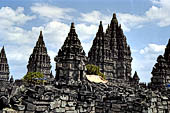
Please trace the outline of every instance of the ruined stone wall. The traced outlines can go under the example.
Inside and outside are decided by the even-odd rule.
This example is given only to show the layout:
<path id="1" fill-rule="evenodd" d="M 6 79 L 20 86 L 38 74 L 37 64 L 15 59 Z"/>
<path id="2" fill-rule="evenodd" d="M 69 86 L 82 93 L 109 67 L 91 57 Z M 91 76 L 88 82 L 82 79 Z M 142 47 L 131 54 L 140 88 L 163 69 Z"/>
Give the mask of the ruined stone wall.
<path id="1" fill-rule="evenodd" d="M 41 85 L 33 86 L 25 86 L 23 85 L 19 87 L 10 85 L 10 87 L 1 86 L 0 90 L 0 94 L 1 110 L 5 113 L 170 113 L 170 91 L 168 90 L 163 92 L 153 91 L 148 89 L 144 89 L 139 87 L 134 88 L 129 85 L 125 83 L 121 83 L 121 81 L 116 83 L 105 83 L 107 84 L 99 83 L 98 84 L 85 81 L 84 82 L 76 83 L 70 85 L 62 83 L 56 83 L 56 85 L 51 85 L 39 86 Z"/>

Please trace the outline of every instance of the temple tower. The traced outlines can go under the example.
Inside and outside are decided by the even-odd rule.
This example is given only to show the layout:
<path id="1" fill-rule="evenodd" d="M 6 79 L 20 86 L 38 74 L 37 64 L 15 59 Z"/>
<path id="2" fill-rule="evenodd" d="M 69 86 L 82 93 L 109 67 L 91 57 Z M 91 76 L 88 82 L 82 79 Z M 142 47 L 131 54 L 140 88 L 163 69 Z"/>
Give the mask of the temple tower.
<path id="1" fill-rule="evenodd" d="M 89 64 L 93 64 L 99 66 L 101 70 L 100 71 L 104 74 L 106 75 L 107 80 L 108 80 L 112 79 L 115 74 L 115 72 L 114 74 L 116 62 L 113 61 L 113 57 L 112 52 L 110 48 L 109 39 L 105 37 L 105 33 L 103 31 L 103 26 L 101 21 L 99 27 L 99 28 L 95 38 L 93 41 L 93 44 L 88 54 L 88 62 Z"/>
<path id="2" fill-rule="evenodd" d="M 161 88 L 165 86 L 166 84 L 166 80 L 167 70 L 168 64 L 167 66 L 166 61 L 162 55 L 161 55 L 157 58 L 157 62 L 154 66 L 152 72 L 153 77 L 151 79 L 152 87 L 157 88 Z"/>
<path id="3" fill-rule="evenodd" d="M 36 41 L 36 46 L 34 47 L 33 52 L 30 56 L 27 67 L 29 73 L 30 72 L 40 72 L 45 75 L 43 76 L 48 79 L 49 77 L 50 79 L 51 73 L 51 64 L 49 55 L 47 53 L 47 47 L 46 49 L 45 44 L 43 38 L 42 31 L 40 31 L 40 33 L 37 43 Z"/>
<path id="4" fill-rule="evenodd" d="M 136 71 L 135 72 L 133 77 L 133 81 L 134 85 L 138 85 L 139 83 L 140 78 L 139 77 Z"/>
<path id="5" fill-rule="evenodd" d="M 9 68 L 8 61 L 7 60 L 5 50 L 3 45 L 3 48 L 1 49 L 0 56 L 0 80 L 7 81 L 9 80 Z"/>
<path id="6" fill-rule="evenodd" d="M 131 76 L 131 65 L 132 59 L 131 54 L 130 47 L 127 43 L 126 38 L 121 27 L 121 25 L 118 25 L 118 21 L 115 13 L 114 12 L 113 17 L 110 24 L 110 28 L 106 28 L 111 31 L 108 32 L 108 33 L 110 36 L 110 47 L 112 51 L 113 55 L 113 60 L 116 61 L 116 77 L 122 79 L 127 80 L 125 81 L 129 81 L 129 77 Z M 107 33 L 106 34 L 107 36 Z"/>
<path id="7" fill-rule="evenodd" d="M 152 71 L 152 75 L 153 75 L 151 79 L 151 85 L 153 89 L 160 89 L 164 87 L 169 84 L 170 84 L 170 38 L 169 41 L 165 49 L 165 52 L 163 56 L 161 55 L 159 55 L 157 59 L 157 63 L 154 66 Z"/>
<path id="8" fill-rule="evenodd" d="M 80 40 L 78 39 L 78 35 L 76 33 L 74 23 L 71 23 L 71 27 L 67 37 L 63 45 L 59 50 L 58 54 L 55 58 L 56 64 L 56 80 L 59 81 L 63 81 L 67 83 L 70 83 L 72 81 L 82 81 L 84 77 L 85 73 L 85 63 L 87 58 L 85 57 L 85 53 L 81 44 Z"/>
<path id="9" fill-rule="evenodd" d="M 99 29 L 93 42 L 93 44 L 89 52 L 88 57 L 89 64 L 91 64 L 91 63 L 100 67 L 102 71 L 106 76 L 106 80 L 110 80 L 114 78 L 122 79 L 126 81 L 129 81 L 131 74 L 131 64 L 132 60 L 130 48 L 128 44 L 127 43 L 126 38 L 121 27 L 121 25 L 118 25 L 118 21 L 116 17 L 116 14 L 114 13 L 110 24 L 106 30 L 106 33 L 103 32 L 102 24 L 101 26 L 100 24 Z M 101 60 L 98 60 L 99 59 Z"/>

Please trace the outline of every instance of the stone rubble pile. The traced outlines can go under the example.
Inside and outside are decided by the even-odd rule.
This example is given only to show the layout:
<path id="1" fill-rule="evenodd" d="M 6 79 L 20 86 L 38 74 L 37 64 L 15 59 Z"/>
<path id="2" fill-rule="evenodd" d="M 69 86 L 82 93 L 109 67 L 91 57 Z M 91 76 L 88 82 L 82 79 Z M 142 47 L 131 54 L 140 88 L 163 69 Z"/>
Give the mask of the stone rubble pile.
<path id="1" fill-rule="evenodd" d="M 70 85 L 66 84 L 62 84 L 50 85 L 42 86 L 38 85 L 30 87 L 22 85 L 21 87 L 15 86 L 11 86 L 12 90 L 11 91 L 12 93 L 10 97 L 9 92 L 6 95 L 4 90 L 2 90 L 6 88 L 3 86 L 1 86 L 0 95 L 1 93 L 0 99 L 4 99 L 3 103 L 4 107 L 10 108 L 14 110 L 18 113 L 168 113 L 170 110 L 170 90 L 160 92 L 158 91 L 153 91 L 149 89 L 140 88 L 138 85 L 138 88 L 130 87 L 130 85 L 123 83 L 119 83 L 119 85 L 115 83 L 108 82 L 107 84 L 90 82 L 91 81 L 85 81 L 81 83 L 75 83 Z M 5 109 L 4 108 L 5 113 L 10 113 Z"/>

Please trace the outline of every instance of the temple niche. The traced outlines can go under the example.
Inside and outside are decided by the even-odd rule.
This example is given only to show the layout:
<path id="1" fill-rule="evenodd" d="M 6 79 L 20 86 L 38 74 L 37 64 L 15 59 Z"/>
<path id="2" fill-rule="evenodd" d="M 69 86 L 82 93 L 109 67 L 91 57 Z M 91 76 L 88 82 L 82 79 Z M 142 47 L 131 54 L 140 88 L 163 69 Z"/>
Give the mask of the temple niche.
<path id="1" fill-rule="evenodd" d="M 1 48 L 0 57 L 0 80 L 3 81 L 8 81 L 9 79 L 9 67 L 6 55 L 4 47 L 4 45 L 2 49 Z"/>
<path id="2" fill-rule="evenodd" d="M 157 63 L 154 66 L 152 71 L 151 86 L 154 89 L 159 89 L 164 88 L 168 85 L 170 84 L 170 38 L 169 41 L 165 49 L 165 52 L 163 56 L 161 55 L 159 55 L 157 59 Z"/>
<path id="3" fill-rule="evenodd" d="M 59 50 L 58 54 L 55 58 L 56 66 L 56 81 L 62 81 L 66 83 L 68 83 L 76 81 L 82 81 L 84 77 L 86 68 L 85 69 L 85 64 L 87 59 L 85 55 L 85 53 L 81 44 L 80 40 L 78 38 L 78 34 L 77 36 L 75 28 L 74 23 L 71 23 L 71 25 L 70 32 L 69 32 L 63 45 Z"/>
<path id="4" fill-rule="evenodd" d="M 106 75 L 106 79 L 110 81 L 111 81 L 114 79 L 122 79 L 126 81 L 129 81 L 131 74 L 131 64 L 132 60 L 130 47 L 127 43 L 126 38 L 121 27 L 121 25 L 118 25 L 118 21 L 116 17 L 116 15 L 114 12 L 111 22 L 108 26 L 105 33 L 103 31 L 102 22 L 100 22 L 99 29 L 94 40 L 93 39 L 93 44 L 88 54 L 88 63 L 96 65 L 100 67 L 102 72 Z"/>
<path id="5" fill-rule="evenodd" d="M 52 77 L 51 72 L 51 66 L 52 68 L 49 55 L 47 53 L 47 47 L 46 49 L 45 44 L 43 38 L 42 31 L 40 31 L 40 33 L 37 43 L 36 41 L 36 46 L 34 47 L 33 52 L 30 56 L 27 67 L 29 73 L 30 72 L 39 72 L 43 74 L 46 79 L 47 79 Z"/>

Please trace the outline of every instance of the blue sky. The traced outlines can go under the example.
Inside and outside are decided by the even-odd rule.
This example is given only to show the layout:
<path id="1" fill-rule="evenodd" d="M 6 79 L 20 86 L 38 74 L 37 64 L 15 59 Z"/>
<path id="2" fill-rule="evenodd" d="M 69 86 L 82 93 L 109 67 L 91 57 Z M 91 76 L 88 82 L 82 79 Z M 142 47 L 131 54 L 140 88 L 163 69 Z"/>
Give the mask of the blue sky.
<path id="1" fill-rule="evenodd" d="M 55 74 L 55 65 L 54 58 L 57 54 L 59 49 L 62 45 L 69 31 L 70 23 L 75 22 L 76 31 L 82 43 L 83 47 L 87 54 L 91 46 L 93 40 L 97 31 L 100 20 L 102 20 L 105 28 L 110 23 L 113 13 L 116 13 L 119 22 L 122 26 L 124 33 L 131 48 L 133 60 L 132 63 L 132 76 L 136 70 L 142 82 L 149 82 L 151 77 L 151 72 L 154 65 L 156 61 L 157 56 L 164 53 L 165 45 L 167 44 L 170 37 L 170 0 L 104 0 L 46 0 L 48 1 L 40 0 L 0 0 L 0 46 L 1 48 L 4 44 L 10 67 L 10 75 L 13 75 L 15 79 L 22 78 L 27 71 L 26 67 L 28 62 L 29 56 L 31 54 L 39 35 L 39 31 L 42 30 L 43 32 L 44 38 L 49 54 L 51 58 L 53 74 Z"/>

